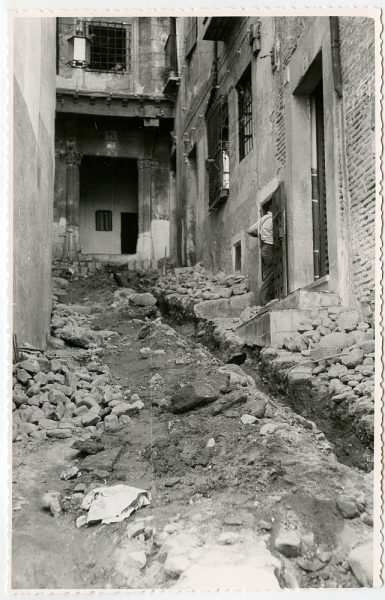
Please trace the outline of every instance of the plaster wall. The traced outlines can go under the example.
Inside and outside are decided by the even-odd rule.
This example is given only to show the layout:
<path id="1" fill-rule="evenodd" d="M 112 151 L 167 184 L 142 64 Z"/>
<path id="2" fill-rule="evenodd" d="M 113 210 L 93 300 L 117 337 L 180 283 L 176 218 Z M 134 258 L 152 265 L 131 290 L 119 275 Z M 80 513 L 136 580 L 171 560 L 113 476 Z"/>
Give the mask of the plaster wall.
<path id="1" fill-rule="evenodd" d="M 108 93 L 140 94 L 162 96 L 166 75 L 166 69 L 164 47 L 169 31 L 169 17 L 139 17 L 133 18 L 123 17 L 99 17 L 87 18 L 87 21 L 101 21 L 113 23 L 121 23 L 131 29 L 131 59 L 129 68 L 124 72 L 98 72 L 87 69 L 73 68 L 68 65 L 70 47 L 68 41 L 74 33 L 74 25 L 75 19 L 71 17 L 60 17 L 58 42 L 59 48 L 59 59 L 57 79 L 56 84 L 59 89 Z"/>
<path id="2" fill-rule="evenodd" d="M 55 49 L 55 18 L 35 18 L 15 17 L 14 22 L 13 136 L 13 328 L 20 344 L 27 342 L 43 348 L 48 334 L 51 308 L 51 232 L 54 176 Z"/>

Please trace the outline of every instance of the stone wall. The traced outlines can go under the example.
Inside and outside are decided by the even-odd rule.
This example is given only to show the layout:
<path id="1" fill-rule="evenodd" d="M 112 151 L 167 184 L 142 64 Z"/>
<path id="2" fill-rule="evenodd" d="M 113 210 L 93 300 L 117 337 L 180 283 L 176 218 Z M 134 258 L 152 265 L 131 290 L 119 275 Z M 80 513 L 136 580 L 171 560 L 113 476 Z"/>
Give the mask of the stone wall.
<path id="1" fill-rule="evenodd" d="M 55 18 L 19 18 L 14 19 L 14 68 L 13 107 L 14 113 L 13 150 L 13 326 L 19 343 L 30 343 L 43 348 L 48 333 L 51 307 L 51 233 L 54 175 L 54 122 L 55 100 Z"/>
<path id="2" fill-rule="evenodd" d="M 348 186 L 350 198 L 351 214 L 351 231 L 352 239 L 351 246 L 353 266 L 353 282 L 355 295 L 360 302 L 374 302 L 373 294 L 375 278 L 375 167 L 374 140 L 375 112 L 374 101 L 375 71 L 374 67 L 375 53 L 374 20 L 369 18 L 340 17 L 341 55 L 344 97 L 345 129 Z"/>

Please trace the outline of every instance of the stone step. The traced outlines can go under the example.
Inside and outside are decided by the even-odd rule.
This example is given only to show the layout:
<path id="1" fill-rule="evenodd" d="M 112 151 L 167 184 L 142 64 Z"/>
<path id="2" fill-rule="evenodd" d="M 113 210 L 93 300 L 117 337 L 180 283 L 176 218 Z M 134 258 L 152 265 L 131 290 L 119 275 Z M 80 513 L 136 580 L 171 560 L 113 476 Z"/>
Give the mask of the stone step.
<path id="1" fill-rule="evenodd" d="M 299 324 L 305 321 L 311 321 L 318 317 L 328 316 L 328 308 L 333 308 L 328 306 L 320 307 L 314 306 L 310 309 L 302 309 L 294 308 L 279 310 L 273 308 L 266 312 L 260 313 L 238 327 L 235 331 L 246 343 L 263 347 L 266 346 L 276 346 L 282 343 L 285 338 L 295 336 L 298 332 Z M 345 307 L 342 311 L 347 312 L 353 310 Z"/>

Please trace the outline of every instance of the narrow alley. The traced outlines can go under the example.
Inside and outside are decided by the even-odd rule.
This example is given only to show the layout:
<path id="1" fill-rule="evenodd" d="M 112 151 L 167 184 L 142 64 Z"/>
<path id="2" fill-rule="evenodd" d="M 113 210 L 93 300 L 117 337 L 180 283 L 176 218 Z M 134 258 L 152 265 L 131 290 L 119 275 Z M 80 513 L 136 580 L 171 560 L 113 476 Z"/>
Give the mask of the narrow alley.
<path id="1" fill-rule="evenodd" d="M 74 13 L 12 14 L 8 22 L 13 46 L 11 173 L 13 210 L 13 289 L 8 295 L 13 321 L 9 344 L 7 400 L 12 465 L 10 590 L 271 590 L 287 588 L 371 588 L 380 586 L 381 509 L 380 491 L 382 374 L 381 301 L 381 158 L 377 149 L 381 130 L 378 58 L 382 15 L 379 9 L 326 12 L 266 12 L 224 16 L 166 15 L 107 11 L 109 16 Z"/>
<path id="2" fill-rule="evenodd" d="M 336 459 L 332 441 L 311 421 L 265 390 L 257 371 L 253 378 L 235 363 L 224 363 L 205 348 L 195 331 L 183 334 L 162 319 L 154 297 L 146 288 L 158 283 L 146 276 L 132 280 L 138 289 L 118 287 L 108 270 L 89 277 L 53 278 L 57 294 L 51 324 L 54 349 L 41 353 L 27 347 L 20 350 L 20 362 L 14 366 L 14 467 L 13 588 L 151 588 L 196 589 L 198 572 L 201 589 L 273 589 L 281 587 L 354 587 L 368 584 L 372 519 L 372 474 Z M 92 489 L 122 484 L 145 490 L 151 500 L 128 519 L 115 523 L 88 522 L 84 500 Z M 224 568 L 229 580 L 222 580 Z"/>

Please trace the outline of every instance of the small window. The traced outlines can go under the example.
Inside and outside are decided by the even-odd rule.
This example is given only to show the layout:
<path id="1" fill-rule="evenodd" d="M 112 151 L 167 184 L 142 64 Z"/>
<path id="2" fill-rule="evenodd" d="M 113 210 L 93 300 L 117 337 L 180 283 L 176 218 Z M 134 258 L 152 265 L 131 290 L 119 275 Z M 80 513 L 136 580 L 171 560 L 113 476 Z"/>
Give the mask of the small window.
<path id="1" fill-rule="evenodd" d="M 95 212 L 96 224 L 96 231 L 112 231 L 112 211 L 99 210 Z"/>
<path id="2" fill-rule="evenodd" d="M 242 269 L 242 250 L 241 241 L 237 242 L 239 243 L 234 244 L 233 249 L 234 247 L 234 271 L 241 271 Z"/>
<path id="3" fill-rule="evenodd" d="M 238 118 L 239 140 L 239 157 L 240 161 L 249 153 L 253 146 L 253 135 L 252 131 L 253 127 L 252 118 L 252 95 L 251 72 L 251 67 L 249 66 L 242 77 L 237 86 L 238 98 Z"/>
<path id="4" fill-rule="evenodd" d="M 130 64 L 131 60 L 130 53 L 130 35 L 131 31 L 129 25 L 125 25 L 121 23 L 116 23 L 105 21 L 93 21 L 88 24 L 88 29 L 87 33 L 91 43 L 90 70 L 105 71 L 109 71 L 118 73 L 130 70 Z"/>

